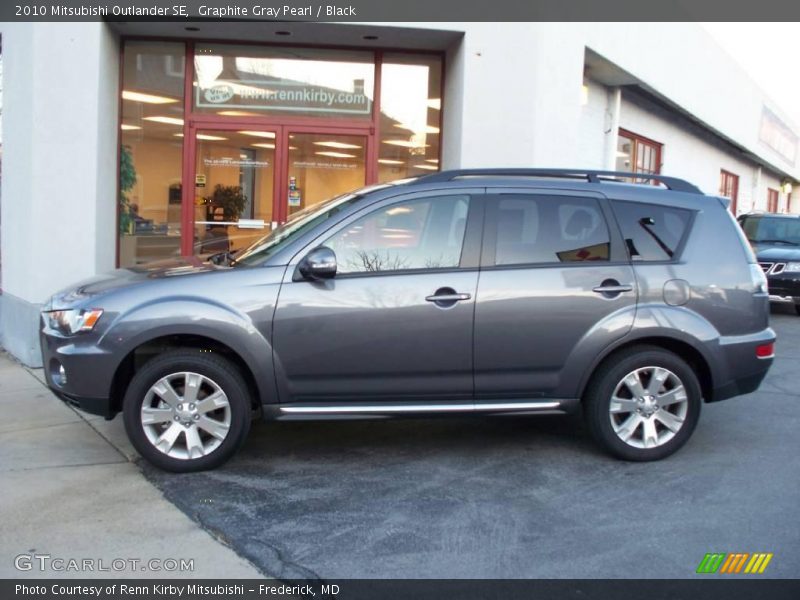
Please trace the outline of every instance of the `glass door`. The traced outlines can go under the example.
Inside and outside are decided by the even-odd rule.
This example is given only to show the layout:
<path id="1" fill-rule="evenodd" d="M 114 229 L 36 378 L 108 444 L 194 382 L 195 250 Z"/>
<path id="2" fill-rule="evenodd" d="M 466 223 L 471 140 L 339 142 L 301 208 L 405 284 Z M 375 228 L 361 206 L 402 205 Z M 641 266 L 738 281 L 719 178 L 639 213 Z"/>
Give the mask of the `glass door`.
<path id="1" fill-rule="evenodd" d="M 205 255 L 218 252 L 234 252 L 248 245 L 269 231 L 277 219 L 274 213 L 274 201 L 276 181 L 276 144 L 279 129 L 270 130 L 220 130 L 198 129 L 195 135 L 195 161 L 193 211 L 194 230 L 193 255 Z"/>
<path id="2" fill-rule="evenodd" d="M 366 182 L 367 135 L 340 134 L 313 132 L 303 132 L 289 129 L 287 141 L 288 159 L 287 163 L 285 213 L 286 218 L 299 211 L 327 199 L 364 186 Z"/>

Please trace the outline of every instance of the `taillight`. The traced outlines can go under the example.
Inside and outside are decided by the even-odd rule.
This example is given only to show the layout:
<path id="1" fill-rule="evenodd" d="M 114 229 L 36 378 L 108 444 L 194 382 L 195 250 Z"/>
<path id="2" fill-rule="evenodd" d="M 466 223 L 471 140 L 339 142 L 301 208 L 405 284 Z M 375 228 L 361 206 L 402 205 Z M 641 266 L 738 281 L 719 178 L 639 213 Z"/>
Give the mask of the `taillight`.
<path id="1" fill-rule="evenodd" d="M 770 358 L 774 358 L 774 342 L 770 342 L 770 343 L 757 346 L 756 349 L 756 356 L 763 359 Z"/>

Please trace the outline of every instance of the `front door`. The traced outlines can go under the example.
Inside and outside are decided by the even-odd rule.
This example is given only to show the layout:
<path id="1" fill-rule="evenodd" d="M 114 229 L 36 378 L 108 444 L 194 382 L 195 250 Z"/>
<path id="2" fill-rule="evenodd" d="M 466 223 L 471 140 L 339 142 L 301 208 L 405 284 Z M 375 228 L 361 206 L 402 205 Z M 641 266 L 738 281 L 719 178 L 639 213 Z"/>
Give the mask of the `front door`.
<path id="1" fill-rule="evenodd" d="M 191 198 L 192 253 L 200 255 L 219 252 L 236 252 L 268 233 L 270 229 L 296 212 L 329 198 L 363 186 L 366 181 L 367 136 L 354 132 L 342 133 L 336 130 L 297 128 L 279 125 L 273 126 L 231 125 L 192 128 L 194 153 L 193 170 L 194 192 Z"/>
<path id="2" fill-rule="evenodd" d="M 480 223 L 474 226 L 479 203 L 474 192 L 460 191 L 456 193 L 437 192 L 385 201 L 360 217 L 355 216 L 309 245 L 290 265 L 282 287 L 274 320 L 273 347 L 281 402 L 321 401 L 326 402 L 428 400 L 471 400 L 473 393 L 472 360 L 473 317 L 478 278 L 476 246 L 480 244 Z M 336 253 L 338 269 L 334 279 L 320 282 L 296 280 L 294 267 L 305 252 L 321 244 L 330 247 Z"/>
<path id="3" fill-rule="evenodd" d="M 480 280 L 475 319 L 475 398 L 572 398 L 587 367 L 610 342 L 623 336 L 632 328 L 636 298 L 635 278 L 621 238 L 614 225 L 605 199 L 597 196 L 555 191 L 537 193 L 521 190 L 517 193 L 500 191 L 488 201 Z"/>

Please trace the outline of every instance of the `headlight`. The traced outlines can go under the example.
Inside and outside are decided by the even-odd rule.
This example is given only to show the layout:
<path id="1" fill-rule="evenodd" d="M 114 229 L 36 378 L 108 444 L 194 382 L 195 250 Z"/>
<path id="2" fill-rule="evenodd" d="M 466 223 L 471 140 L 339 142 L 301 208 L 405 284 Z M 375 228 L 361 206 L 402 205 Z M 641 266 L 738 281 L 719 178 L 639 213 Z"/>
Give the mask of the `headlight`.
<path id="1" fill-rule="evenodd" d="M 82 332 L 87 332 L 92 330 L 103 313 L 102 309 L 79 310 L 73 309 L 68 310 L 63 310 L 49 311 L 44 313 L 50 328 L 58 331 L 66 335 L 70 335 Z"/>
<path id="2" fill-rule="evenodd" d="M 800 262 L 788 262 L 785 267 L 784 271 L 789 272 L 800 272 Z"/>

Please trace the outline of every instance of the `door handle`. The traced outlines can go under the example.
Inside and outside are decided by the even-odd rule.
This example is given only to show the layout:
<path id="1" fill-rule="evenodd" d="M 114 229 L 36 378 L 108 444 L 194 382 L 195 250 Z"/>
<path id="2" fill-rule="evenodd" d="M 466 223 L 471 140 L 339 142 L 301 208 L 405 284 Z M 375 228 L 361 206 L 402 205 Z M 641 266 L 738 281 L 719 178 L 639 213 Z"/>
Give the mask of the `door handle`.
<path id="1" fill-rule="evenodd" d="M 437 294 L 426 296 L 425 300 L 429 302 L 441 303 L 450 302 L 456 302 L 470 299 L 471 295 L 467 293 L 448 293 L 446 294 Z"/>
<path id="2" fill-rule="evenodd" d="M 593 292 L 601 294 L 606 298 L 613 298 L 624 292 L 631 292 L 634 287 L 630 284 L 620 284 L 616 279 L 605 279 L 599 286 L 592 288 Z"/>
<path id="3" fill-rule="evenodd" d="M 454 289 L 450 287 L 441 287 L 432 295 L 426 296 L 425 301 L 434 303 L 439 309 L 448 309 L 454 307 L 457 302 L 471 299 L 471 294 L 467 293 L 459 293 Z"/>
<path id="4" fill-rule="evenodd" d="M 631 285 L 624 285 L 603 285 L 593 288 L 593 291 L 597 293 L 613 293 L 613 294 L 625 292 L 629 292 L 633 289 Z"/>

